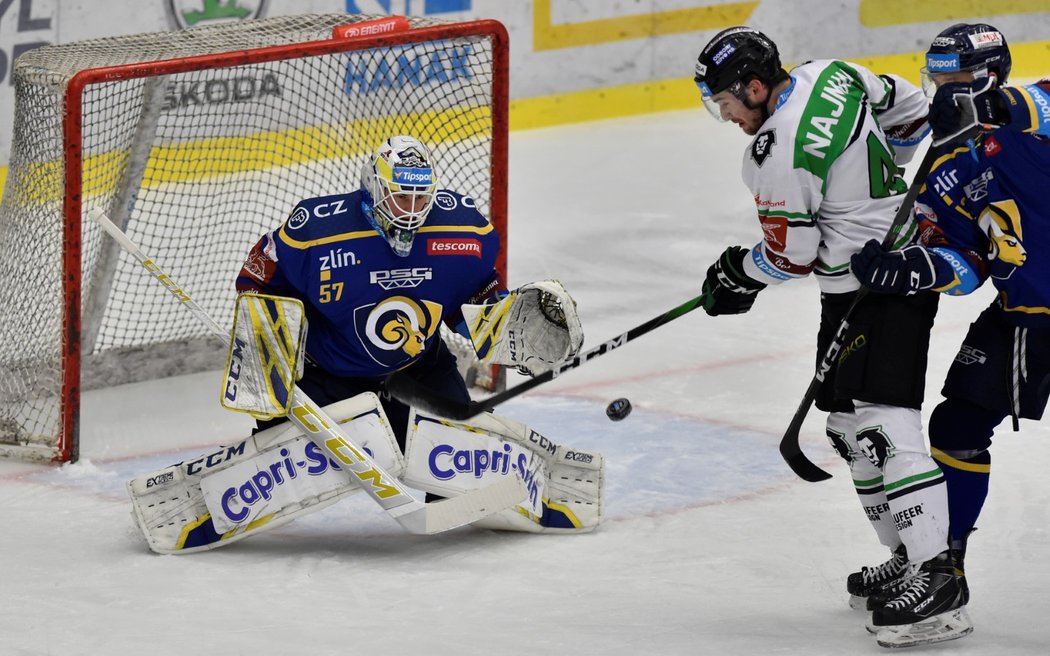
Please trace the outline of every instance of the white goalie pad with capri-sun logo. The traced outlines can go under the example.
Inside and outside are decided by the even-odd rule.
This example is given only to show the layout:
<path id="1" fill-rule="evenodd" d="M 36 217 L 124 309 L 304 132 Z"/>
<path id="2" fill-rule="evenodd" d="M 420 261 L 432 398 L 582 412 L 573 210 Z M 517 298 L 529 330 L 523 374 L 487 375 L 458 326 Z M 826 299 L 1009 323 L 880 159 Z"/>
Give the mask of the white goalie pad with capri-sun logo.
<path id="1" fill-rule="evenodd" d="M 271 427 L 233 445 L 217 448 L 212 452 L 129 481 L 127 487 L 133 503 L 133 515 L 151 550 L 158 553 L 190 553 L 220 547 L 318 510 L 360 489 L 349 473 L 327 457 L 320 448 L 304 436 L 298 427 L 290 422 Z M 403 471 L 403 458 L 379 401 L 375 394 L 365 393 L 326 407 L 325 411 L 385 470 L 396 477 Z"/>
<path id="2" fill-rule="evenodd" d="M 603 517 L 604 460 L 601 453 L 562 446 L 525 425 L 490 413 L 484 413 L 466 421 L 452 421 L 428 415 L 412 410 L 406 446 L 404 482 L 408 485 L 437 495 L 449 497 L 490 484 L 506 476 L 520 476 L 528 488 L 528 499 L 515 507 L 498 513 L 473 524 L 484 528 L 542 533 L 580 533 L 590 531 L 598 525 Z"/>

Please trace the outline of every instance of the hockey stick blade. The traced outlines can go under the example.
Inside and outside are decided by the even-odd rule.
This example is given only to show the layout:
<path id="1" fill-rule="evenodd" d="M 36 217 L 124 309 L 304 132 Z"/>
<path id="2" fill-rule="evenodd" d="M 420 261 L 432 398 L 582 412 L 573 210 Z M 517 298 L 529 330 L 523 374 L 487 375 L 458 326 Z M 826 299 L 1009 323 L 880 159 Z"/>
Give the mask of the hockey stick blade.
<path id="1" fill-rule="evenodd" d="M 292 388 L 292 410 L 287 417 L 328 457 L 350 472 L 369 497 L 409 532 L 425 534 L 441 532 L 462 526 L 525 501 L 528 495 L 523 483 L 514 485 L 517 476 L 509 477 L 490 493 L 487 487 L 476 489 L 459 496 L 427 504 L 415 498 L 399 480 L 381 467 L 333 420 L 297 386 Z M 94 208 L 87 215 L 113 238 L 131 255 L 218 339 L 228 341 L 229 335 L 203 308 L 100 210 Z"/>
<path id="2" fill-rule="evenodd" d="M 404 372 L 395 372 L 387 377 L 384 384 L 387 391 L 403 402 L 431 414 L 454 420 L 465 420 L 495 407 L 590 361 L 631 341 L 702 306 L 704 297 L 698 296 L 660 315 L 568 360 L 556 365 L 551 369 L 540 373 L 522 383 L 479 401 L 463 402 L 449 398 L 417 381 Z"/>
<path id="3" fill-rule="evenodd" d="M 806 457 L 799 444 L 801 426 L 816 398 L 827 372 L 831 369 L 840 350 L 853 312 L 867 293 L 867 288 L 861 287 L 857 292 L 852 303 L 843 315 L 838 328 L 822 358 L 801 402 L 780 442 L 779 449 L 784 460 L 799 477 L 810 482 L 817 482 L 829 479 L 831 475 L 822 470 Z M 912 211 L 912 207 L 939 152 L 936 148 L 930 147 L 916 171 L 915 176 L 905 195 L 881 244 L 883 250 L 892 249 Z M 973 135 L 968 132 L 964 137 L 969 138 Z"/>
<path id="4" fill-rule="evenodd" d="M 461 495 L 426 504 L 424 513 L 414 511 L 398 518 L 399 523 L 412 533 L 419 534 L 432 534 L 444 532 L 480 520 L 493 514 L 513 507 L 524 501 L 528 495 L 528 491 L 523 480 L 518 475 L 511 475 L 497 482 Z"/>
<path id="5" fill-rule="evenodd" d="M 831 475 L 810 461 L 801 448 L 799 441 L 801 426 L 816 395 L 816 389 L 808 390 L 779 445 L 779 449 L 783 459 L 793 472 L 800 478 L 808 482 L 818 482 L 830 479 Z M 811 383 L 811 388 L 819 387 L 820 381 L 815 378 Z"/>

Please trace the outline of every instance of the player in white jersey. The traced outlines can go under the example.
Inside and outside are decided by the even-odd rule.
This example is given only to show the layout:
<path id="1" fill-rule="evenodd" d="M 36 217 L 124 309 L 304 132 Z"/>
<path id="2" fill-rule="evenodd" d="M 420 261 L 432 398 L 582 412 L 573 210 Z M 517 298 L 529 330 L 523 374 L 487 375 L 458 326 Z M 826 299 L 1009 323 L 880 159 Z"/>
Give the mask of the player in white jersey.
<path id="1" fill-rule="evenodd" d="M 862 67 L 838 60 L 812 61 L 785 72 L 773 41 L 747 26 L 723 30 L 700 52 L 695 77 L 705 105 L 718 120 L 734 122 L 753 139 L 743 156 L 743 178 L 754 197 L 763 239 L 751 248 L 731 245 L 709 269 L 703 287 L 706 311 L 711 315 L 746 313 L 761 289 L 815 273 L 821 287 L 821 323 L 817 343 L 817 363 L 822 359 L 860 286 L 850 270 L 850 258 L 870 239 L 882 240 L 889 230 L 907 187 L 898 170 L 926 134 L 927 104 L 922 91 L 898 77 L 876 75 Z M 823 383 L 815 405 L 829 413 L 826 432 L 837 451 L 848 462 L 857 494 L 880 541 L 893 552 L 888 563 L 852 574 L 846 584 L 855 602 L 867 597 L 870 604 L 894 598 L 909 561 L 918 567 L 951 566 L 947 545 L 948 512 L 943 474 L 930 455 L 922 430 L 920 408 L 923 397 L 929 335 L 937 307 L 936 295 L 922 293 L 911 296 L 866 295 L 853 312 L 840 355 Z M 959 594 L 941 604 L 950 591 L 928 590 L 910 603 L 927 609 L 932 617 L 959 610 Z M 915 239 L 914 222 L 901 231 L 898 246 Z"/>

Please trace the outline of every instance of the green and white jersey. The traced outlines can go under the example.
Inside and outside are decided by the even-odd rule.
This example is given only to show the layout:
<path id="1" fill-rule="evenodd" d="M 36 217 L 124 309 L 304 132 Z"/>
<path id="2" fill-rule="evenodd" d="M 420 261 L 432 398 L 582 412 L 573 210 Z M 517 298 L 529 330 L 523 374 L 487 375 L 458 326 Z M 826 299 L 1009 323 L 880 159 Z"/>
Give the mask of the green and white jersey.
<path id="1" fill-rule="evenodd" d="M 743 263 L 747 275 L 766 284 L 775 284 L 815 272 L 823 292 L 840 293 L 857 289 L 860 285 L 849 269 L 849 258 L 870 239 L 883 240 L 907 187 L 897 168 L 908 160 L 926 132 L 927 101 L 920 89 L 902 79 L 891 76 L 877 76 L 863 67 L 838 60 L 820 60 L 804 64 L 791 71 L 792 85 L 779 96 L 777 107 L 750 144 L 743 161 L 743 178 L 754 197 L 764 236 Z M 902 231 L 902 240 L 912 238 L 914 224 Z"/>

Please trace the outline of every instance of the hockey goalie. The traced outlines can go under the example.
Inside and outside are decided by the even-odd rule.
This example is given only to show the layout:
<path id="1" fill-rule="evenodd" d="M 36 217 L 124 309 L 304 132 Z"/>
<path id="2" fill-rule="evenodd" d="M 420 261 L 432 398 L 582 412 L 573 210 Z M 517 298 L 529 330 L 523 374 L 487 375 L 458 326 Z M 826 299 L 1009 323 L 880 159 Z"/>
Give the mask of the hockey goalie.
<path id="1" fill-rule="evenodd" d="M 470 401 L 466 385 L 438 329 L 442 322 L 468 336 L 482 362 L 509 365 L 533 375 L 576 355 L 584 338 L 572 296 L 556 281 L 540 281 L 508 292 L 495 266 L 499 237 L 468 196 L 440 188 L 429 149 L 416 139 L 400 135 L 386 140 L 364 165 L 358 191 L 300 201 L 280 227 L 264 235 L 250 251 L 236 283 L 239 290 L 222 398 L 223 407 L 252 414 L 258 421 L 257 433 L 239 443 L 129 482 L 136 520 L 152 550 L 162 553 L 184 553 L 215 548 L 284 523 L 363 488 L 404 527 L 427 534 L 469 523 L 488 528 L 534 532 L 579 533 L 591 530 L 602 520 L 604 464 L 600 453 L 565 447 L 520 423 L 489 414 L 458 423 L 418 412 L 386 394 L 381 381 L 392 371 L 403 372 L 444 395 Z M 428 504 L 409 499 L 403 485 L 427 494 Z"/>

